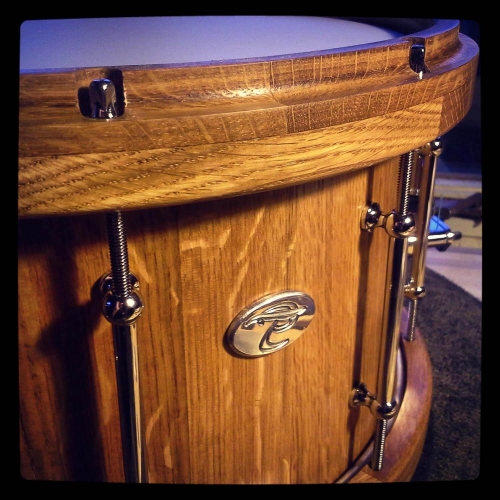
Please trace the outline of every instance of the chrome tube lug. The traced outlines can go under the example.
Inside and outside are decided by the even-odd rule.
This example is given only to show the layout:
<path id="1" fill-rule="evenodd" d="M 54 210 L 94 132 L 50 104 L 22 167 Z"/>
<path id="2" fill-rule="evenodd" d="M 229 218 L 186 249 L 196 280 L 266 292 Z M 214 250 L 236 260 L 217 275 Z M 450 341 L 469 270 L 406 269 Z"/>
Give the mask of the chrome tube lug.
<path id="1" fill-rule="evenodd" d="M 396 415 L 397 407 L 394 398 L 397 350 L 400 332 L 408 251 L 408 240 L 416 231 L 416 222 L 414 214 L 410 210 L 410 206 L 415 152 L 411 151 L 400 157 L 399 165 L 398 200 L 398 207 L 389 214 L 383 214 L 377 203 L 372 203 L 363 209 L 361 216 L 361 229 L 372 232 L 375 227 L 383 227 L 389 236 L 390 255 L 392 254 L 392 269 L 388 272 L 384 290 L 385 296 L 383 337 L 381 347 L 379 365 L 378 391 L 379 401 L 369 395 L 364 386 L 351 393 L 351 406 L 369 406 L 372 413 L 378 421 L 374 437 L 372 465 L 375 470 L 380 470 L 383 462 L 384 447 L 387 429 L 386 421 Z"/>
<path id="2" fill-rule="evenodd" d="M 416 229 L 416 223 L 414 214 L 410 213 L 402 215 L 396 213 L 392 213 L 388 218 L 385 227 L 387 233 L 391 236 L 395 238 L 406 238 L 414 234 Z"/>
<path id="3" fill-rule="evenodd" d="M 394 211 L 388 214 L 383 214 L 378 203 L 372 203 L 372 204 L 365 206 L 362 212 L 360 221 L 362 230 L 369 232 L 373 232 L 374 228 L 383 227 L 389 236 L 396 238 L 407 238 L 415 233 L 416 225 L 414 214 L 410 213 L 404 214 L 400 214 Z"/>
<path id="4" fill-rule="evenodd" d="M 109 322 L 113 324 L 122 326 L 129 325 L 134 322 L 139 316 L 144 308 L 141 296 L 135 291 L 125 298 L 117 297 L 111 289 L 104 296 L 102 308 L 104 315 Z"/>
<path id="5" fill-rule="evenodd" d="M 386 402 L 385 404 L 381 405 L 378 406 L 377 411 L 378 418 L 382 420 L 388 420 L 394 417 L 396 414 L 398 410 L 397 402 L 394 400 L 391 402 Z"/>
<path id="6" fill-rule="evenodd" d="M 124 475 L 126 483 L 147 483 L 147 470 L 145 460 L 143 419 L 141 413 L 139 373 L 139 361 L 136 320 L 142 312 L 144 306 L 138 291 L 139 283 L 136 277 L 129 272 L 127 243 L 123 218 L 120 211 L 106 213 L 111 267 L 111 273 L 102 275 L 99 285 L 103 298 L 102 311 L 104 316 L 112 325 L 117 383 L 123 458 Z"/>
<path id="7" fill-rule="evenodd" d="M 374 401 L 375 399 L 374 395 L 368 391 L 365 383 L 360 383 L 358 387 L 353 389 L 350 394 L 349 403 L 350 407 L 368 406 L 367 401 Z"/>
<path id="8" fill-rule="evenodd" d="M 381 222 L 381 216 L 382 214 L 379 203 L 372 203 L 369 205 L 365 206 L 362 212 L 361 219 L 361 229 L 369 232 L 373 231 L 374 228 L 379 226 Z"/>
<path id="9" fill-rule="evenodd" d="M 99 283 L 99 289 L 102 296 L 106 295 L 106 293 L 112 289 L 112 273 L 106 273 L 101 276 Z M 133 273 L 129 273 L 129 279 L 132 289 L 138 291 L 140 288 L 140 284 L 138 279 Z"/>
<path id="10" fill-rule="evenodd" d="M 410 299 L 413 300 L 423 298 L 426 294 L 426 290 L 424 286 L 413 287 L 409 285 L 405 285 L 405 296 Z"/>
<path id="11" fill-rule="evenodd" d="M 353 408 L 364 406 L 368 407 L 373 416 L 378 417 L 377 409 L 380 407 L 380 403 L 376 399 L 374 394 L 369 391 L 364 383 L 360 383 L 358 387 L 353 389 L 350 394 L 349 405 Z"/>
<path id="12" fill-rule="evenodd" d="M 418 151 L 418 156 L 421 181 L 418 198 L 417 217 L 418 222 L 412 247 L 411 256 L 411 265 L 409 282 L 405 287 L 405 295 L 410 301 L 409 308 L 408 329 L 405 336 L 406 340 L 413 341 L 415 332 L 417 305 L 417 300 L 425 296 L 424 282 L 426 254 L 429 243 L 429 227 L 433 211 L 433 196 L 437 166 L 437 157 L 443 152 L 443 145 L 440 137 L 422 146 Z"/>
<path id="13" fill-rule="evenodd" d="M 388 420 L 394 417 L 398 410 L 397 402 L 394 400 L 381 404 L 376 398 L 374 394 L 369 391 L 364 383 L 360 383 L 359 386 L 351 391 L 349 401 L 349 405 L 354 408 L 364 406 L 368 407 L 375 418 L 381 420 Z"/>

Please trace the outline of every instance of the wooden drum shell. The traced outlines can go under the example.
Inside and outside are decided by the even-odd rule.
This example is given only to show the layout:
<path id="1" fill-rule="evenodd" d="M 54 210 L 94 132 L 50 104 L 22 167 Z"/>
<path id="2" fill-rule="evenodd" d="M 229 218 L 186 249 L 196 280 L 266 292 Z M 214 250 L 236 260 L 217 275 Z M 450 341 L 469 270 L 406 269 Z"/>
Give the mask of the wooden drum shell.
<path id="1" fill-rule="evenodd" d="M 363 449 L 375 429 L 371 413 L 350 410 L 347 397 L 355 380 L 375 385 L 380 344 L 385 278 L 388 268 L 388 240 L 382 233 L 372 235 L 358 231 L 360 209 L 375 191 L 388 204 L 394 203 L 395 192 L 388 178 L 397 179 L 397 159 L 375 168 L 253 196 L 126 213 L 130 266 L 139 278 L 146 308 L 138 323 L 142 394 L 145 416 L 149 474 L 151 482 L 210 483 L 331 483 Z M 20 222 L 19 270 L 21 346 L 20 357 L 22 393 L 37 395 L 35 408 L 22 407 L 22 412 L 31 416 L 22 429 L 28 448 L 42 450 L 40 466 L 46 479 L 67 479 L 75 476 L 70 464 L 77 462 L 79 467 L 94 467 L 97 456 L 102 462 L 102 479 L 118 482 L 122 479 L 112 340 L 109 323 L 102 317 L 99 301 L 91 301 L 90 290 L 101 274 L 109 268 L 103 215 L 54 218 Z M 223 341 L 226 328 L 239 310 L 265 294 L 294 288 L 312 295 L 323 314 L 317 315 L 303 336 L 287 349 L 259 359 L 239 359 L 230 354 Z M 55 433 L 42 448 L 40 441 L 48 430 Z M 92 435 L 100 445 L 94 448 L 86 437 Z M 33 469 L 27 466 L 23 473 L 32 478 Z M 91 453 L 88 464 L 81 458 Z"/>
<path id="2" fill-rule="evenodd" d="M 328 55 L 345 74 L 327 82 L 307 77 L 326 54 L 275 61 L 272 74 L 268 62 L 245 63 L 244 71 L 211 66 L 121 69 L 127 93 L 127 113 L 106 123 L 89 120 L 63 105 L 57 110 L 62 121 L 52 121 L 50 104 L 45 115 L 35 113 L 50 87 L 59 89 L 50 99 L 65 101 L 86 82 L 109 71 L 97 68 L 42 75 L 26 75 L 21 79 L 19 205 L 19 354 L 21 475 L 28 479 L 119 482 L 124 481 L 111 326 L 102 315 L 97 282 L 110 269 L 104 210 L 124 209 L 131 271 L 138 277 L 145 308 L 137 323 L 143 413 L 149 482 L 158 483 L 227 484 L 333 483 L 349 470 L 371 440 L 376 422 L 369 410 L 349 408 L 349 393 L 360 382 L 377 387 L 387 276 L 392 271 L 388 236 L 382 229 L 369 233 L 360 230 L 361 209 L 373 200 L 389 211 L 397 206 L 398 156 L 446 132 L 464 116 L 471 104 L 478 50 L 454 29 L 426 39 L 432 76 L 418 81 L 401 57 L 392 59 L 395 50 L 407 53 L 411 38 L 364 53 L 343 52 Z M 262 358 L 240 359 L 225 345 L 225 331 L 237 313 L 262 296 L 284 290 L 300 290 L 315 298 L 317 314 L 303 335 L 289 347 Z M 388 445 L 386 469 L 379 473 L 363 468 L 367 481 L 410 480 L 423 444 L 430 405 L 429 360 L 420 336 L 406 351 L 406 373 L 425 381 L 416 392 L 424 403 L 420 411 L 408 391 L 399 416 L 419 422 L 419 429 L 396 422 L 392 434 L 411 451 L 408 458 Z M 235 88 L 255 70 L 268 92 L 236 95 Z M 172 106 L 154 106 L 156 92 L 170 96 Z M 206 90 L 209 84 L 223 78 L 228 92 Z M 297 86 L 284 78 L 293 62 Z M 390 71 L 376 73 L 383 53 Z M 154 75 L 156 84 L 147 91 L 146 81 Z M 407 363 L 414 350 L 418 366 Z M 204 84 L 190 90 L 193 79 Z M 363 66 L 365 78 L 357 80 Z"/>

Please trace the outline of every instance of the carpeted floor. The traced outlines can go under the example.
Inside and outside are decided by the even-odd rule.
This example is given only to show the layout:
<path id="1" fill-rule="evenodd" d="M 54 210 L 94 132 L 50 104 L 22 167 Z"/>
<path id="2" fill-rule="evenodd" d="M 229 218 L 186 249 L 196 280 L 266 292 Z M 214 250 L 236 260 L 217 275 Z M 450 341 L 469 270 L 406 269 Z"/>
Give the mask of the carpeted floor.
<path id="1" fill-rule="evenodd" d="M 427 293 L 419 305 L 417 324 L 425 340 L 431 360 L 433 372 L 433 400 L 430 416 L 430 421 L 422 455 L 412 480 L 413 482 L 432 481 L 468 481 L 478 479 L 480 474 L 481 393 L 482 357 L 481 343 L 482 329 L 482 303 L 470 294 L 433 271 L 426 269 L 426 285 Z"/>

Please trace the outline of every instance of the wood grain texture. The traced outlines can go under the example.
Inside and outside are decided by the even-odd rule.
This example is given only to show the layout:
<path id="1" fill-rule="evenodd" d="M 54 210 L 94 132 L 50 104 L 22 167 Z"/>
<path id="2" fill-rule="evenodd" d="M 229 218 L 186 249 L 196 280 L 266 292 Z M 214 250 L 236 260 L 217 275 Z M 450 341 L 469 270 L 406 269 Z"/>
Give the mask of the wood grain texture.
<path id="1" fill-rule="evenodd" d="M 237 195 L 291 185 L 365 167 L 415 148 L 449 130 L 465 116 L 471 104 L 478 54 L 476 43 L 458 33 L 456 23 L 444 22 L 436 28 L 420 32 L 418 37 L 405 37 L 383 43 L 365 44 L 357 50 L 337 49 L 281 58 L 275 57 L 223 64 L 78 69 L 59 73 L 23 74 L 20 78 L 19 147 L 19 218 L 162 206 Z M 94 78 L 108 76 L 112 71 L 122 79 L 125 93 L 125 114 L 110 121 L 91 120 L 80 113 L 77 94 Z M 410 45 L 416 41 L 427 46 L 429 72 L 420 80 L 407 64 Z"/>
<path id="2" fill-rule="evenodd" d="M 362 471 L 361 471 L 348 483 L 351 484 L 374 483 L 378 483 L 382 481 L 380 481 L 376 479 L 372 476 Z"/>
<path id="3" fill-rule="evenodd" d="M 343 472 L 371 438 L 375 421 L 369 412 L 353 411 L 347 403 L 351 389 L 361 381 L 376 387 L 384 294 L 378 293 L 387 272 L 388 237 L 382 230 L 371 234 L 359 231 L 361 208 L 374 197 L 389 208 L 395 204 L 398 162 L 395 158 L 377 166 L 302 185 L 253 195 L 187 205 L 127 212 L 126 219 L 131 271 L 138 276 L 146 308 L 137 323 L 149 480 L 156 483 L 303 483 L 331 483 Z M 103 215 L 20 220 L 19 281 L 20 298 L 19 347 L 21 414 L 24 442 L 23 477 L 52 480 L 123 480 L 111 327 L 101 316 L 99 301 L 90 290 L 109 266 Z M 293 288 L 309 293 L 316 300 L 317 314 L 303 336 L 284 350 L 259 359 L 241 359 L 232 355 L 224 343 L 224 332 L 238 311 L 265 294 Z"/>
<path id="4" fill-rule="evenodd" d="M 309 132 L 298 133 L 287 137 L 186 147 L 175 150 L 140 151 L 120 154 L 86 155 L 67 155 L 50 160 L 42 157 L 20 159 L 19 184 L 19 205 L 22 214 L 54 215 L 60 210 L 75 214 L 119 208 L 163 206 L 273 189 L 277 187 L 306 182 L 312 178 L 324 178 L 353 169 L 352 164 L 358 168 L 404 153 L 417 144 L 423 144 L 438 135 L 441 116 L 442 99 L 386 116 Z M 34 182 L 30 180 L 35 170 L 39 176 Z M 367 138 L 355 147 L 357 137 Z"/>
<path id="5" fill-rule="evenodd" d="M 354 411 L 348 405 L 350 390 L 362 381 L 376 390 L 383 319 L 383 290 L 388 271 L 389 237 L 380 229 L 371 234 L 359 230 L 362 207 L 376 200 L 387 213 L 396 207 L 398 156 L 436 138 L 462 120 L 471 105 L 478 53 L 476 44 L 459 33 L 455 22 L 443 22 L 414 36 L 359 47 L 222 64 L 77 69 L 73 71 L 21 75 L 19 119 L 19 374 L 21 475 L 27 479 L 123 482 L 122 459 L 111 325 L 103 318 L 96 283 L 110 269 L 103 211 L 122 209 L 127 224 L 130 270 L 139 278 L 146 308 L 137 323 L 149 481 L 156 483 L 230 484 L 280 483 L 333 483 L 357 458 L 371 438 L 376 424 L 370 412 Z M 289 289 L 304 291 L 316 300 L 317 314 L 303 336 L 284 350 L 260 359 L 241 359 L 232 355 L 224 341 L 225 330 L 240 310 L 266 294 Z M 78 96 L 94 77 L 111 76 L 123 82 L 125 113 L 112 121 L 93 121 L 80 114 Z M 423 434 L 398 432 L 382 475 L 365 474 L 381 481 L 409 480 L 421 450 Z M 428 71 L 420 81 L 408 66 L 408 49 L 415 42 L 426 44 Z M 419 408 L 405 395 L 408 417 L 425 432 L 427 407 Z M 400 463 L 390 461 L 404 449 L 410 456 Z M 424 377 L 422 370 L 411 368 L 408 377 Z M 408 349 L 425 356 L 417 343 Z M 430 404 L 423 388 L 424 405 Z"/>

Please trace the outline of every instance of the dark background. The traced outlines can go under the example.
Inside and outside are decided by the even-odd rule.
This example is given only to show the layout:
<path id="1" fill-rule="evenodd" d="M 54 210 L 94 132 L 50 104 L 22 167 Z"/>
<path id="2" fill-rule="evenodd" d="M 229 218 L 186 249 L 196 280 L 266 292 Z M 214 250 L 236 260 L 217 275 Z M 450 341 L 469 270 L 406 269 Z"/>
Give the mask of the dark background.
<path id="1" fill-rule="evenodd" d="M 468 113 L 461 122 L 443 136 L 443 151 L 437 165 L 437 177 L 443 177 L 470 178 L 479 181 L 482 177 L 482 145 L 481 112 L 481 52 L 480 52 L 473 103 Z M 475 20 L 460 19 L 460 32 L 472 39 L 477 43 L 481 51 L 480 38 L 480 23 Z"/>

